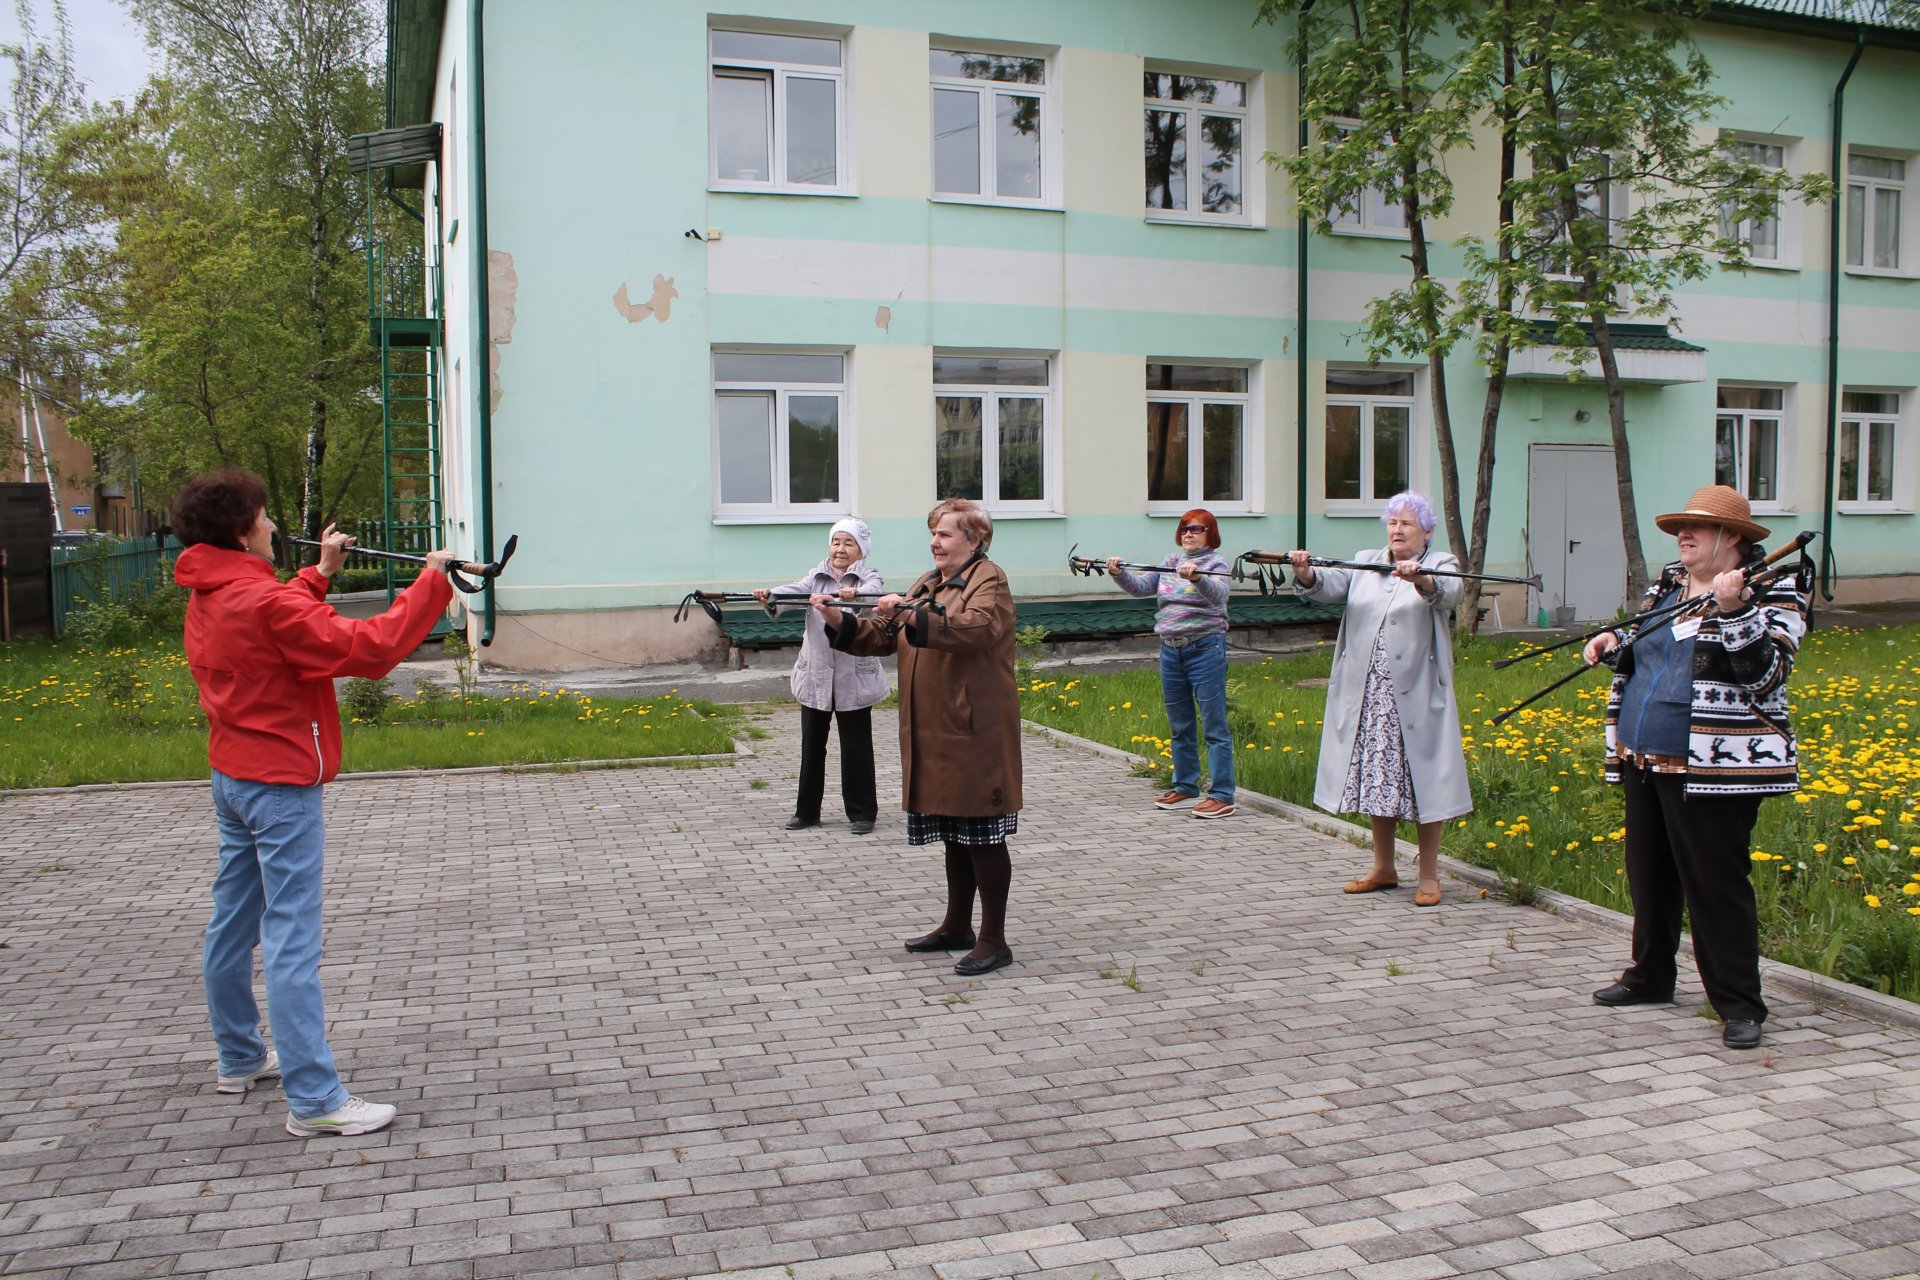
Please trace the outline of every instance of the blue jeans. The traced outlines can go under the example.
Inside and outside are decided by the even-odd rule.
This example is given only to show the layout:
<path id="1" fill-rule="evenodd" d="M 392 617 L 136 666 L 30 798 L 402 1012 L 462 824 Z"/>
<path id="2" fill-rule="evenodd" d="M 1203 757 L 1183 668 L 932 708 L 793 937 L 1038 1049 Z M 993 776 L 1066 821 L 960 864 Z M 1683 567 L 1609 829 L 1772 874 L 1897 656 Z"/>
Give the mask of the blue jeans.
<path id="1" fill-rule="evenodd" d="M 214 906 L 204 942 L 203 978 L 221 1075 L 239 1076 L 260 1068 L 266 1055 L 252 983 L 253 949 L 260 947 L 273 1033 L 280 1059 L 284 1095 L 293 1114 L 305 1118 L 331 1112 L 348 1100 L 326 1038 L 323 998 L 318 971 L 322 953 L 322 889 L 324 826 L 321 787 L 257 783 L 212 772 L 212 792 L 220 839 L 219 869 L 212 890 Z"/>
<path id="2" fill-rule="evenodd" d="M 1163 644 L 1160 651 L 1163 697 L 1172 734 L 1173 789 L 1187 796 L 1199 795 L 1199 756 L 1195 709 L 1197 703 L 1207 742 L 1210 783 L 1207 796 L 1223 803 L 1233 803 L 1236 793 L 1232 738 L 1227 722 L 1226 690 L 1227 650 L 1225 633 L 1215 633 L 1180 649 Z"/>

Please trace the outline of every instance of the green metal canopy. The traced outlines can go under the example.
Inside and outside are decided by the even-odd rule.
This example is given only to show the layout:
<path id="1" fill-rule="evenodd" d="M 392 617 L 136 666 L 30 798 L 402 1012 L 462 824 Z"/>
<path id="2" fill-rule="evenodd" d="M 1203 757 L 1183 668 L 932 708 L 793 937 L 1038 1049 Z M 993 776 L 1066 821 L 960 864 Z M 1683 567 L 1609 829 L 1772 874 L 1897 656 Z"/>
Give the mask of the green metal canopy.
<path id="1" fill-rule="evenodd" d="M 1609 328 L 1616 349 L 1624 351 L 1646 351 L 1704 353 L 1707 349 L 1672 335 L 1664 324 L 1642 323 L 1611 323 Z M 1594 325 L 1590 322 L 1577 322 L 1576 327 L 1585 340 L 1578 344 L 1562 341 L 1562 326 L 1551 320 L 1530 320 L 1525 323 L 1535 342 L 1542 345 L 1591 347 L 1595 345 Z"/>

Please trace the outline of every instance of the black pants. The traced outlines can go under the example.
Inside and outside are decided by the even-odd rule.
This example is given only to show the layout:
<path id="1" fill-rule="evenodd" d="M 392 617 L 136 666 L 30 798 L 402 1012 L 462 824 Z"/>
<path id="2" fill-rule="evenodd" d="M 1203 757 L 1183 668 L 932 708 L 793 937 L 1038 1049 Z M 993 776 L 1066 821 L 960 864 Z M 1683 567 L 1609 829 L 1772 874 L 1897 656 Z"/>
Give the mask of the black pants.
<path id="1" fill-rule="evenodd" d="M 848 820 L 872 822 L 877 818 L 876 782 L 870 708 L 834 712 L 801 707 L 801 762 L 795 815 L 818 821 L 824 793 L 827 740 L 830 722 L 837 716 L 841 763 L 841 793 Z"/>
<path id="2" fill-rule="evenodd" d="M 1626 986 L 1666 993 L 1675 988 L 1683 903 L 1689 916 L 1696 964 L 1711 1006 L 1725 1019 L 1765 1020 L 1768 1011 L 1761 995 L 1756 901 L 1750 877 L 1750 840 L 1762 796 L 1686 797 L 1684 775 L 1656 773 L 1625 765 L 1623 779 L 1626 821 L 1625 864 L 1634 910 L 1632 962 L 1620 979 Z"/>

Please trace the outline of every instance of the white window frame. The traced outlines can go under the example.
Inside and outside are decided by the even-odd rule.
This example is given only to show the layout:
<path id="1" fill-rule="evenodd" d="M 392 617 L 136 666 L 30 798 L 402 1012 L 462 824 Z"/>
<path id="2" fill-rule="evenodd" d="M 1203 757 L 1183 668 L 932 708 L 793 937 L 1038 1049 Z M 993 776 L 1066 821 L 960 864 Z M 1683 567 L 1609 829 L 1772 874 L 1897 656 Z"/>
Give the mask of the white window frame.
<path id="1" fill-rule="evenodd" d="M 1914 486 L 1915 427 L 1913 422 L 1915 389 L 1866 386 L 1843 386 L 1838 436 L 1835 441 L 1835 510 L 1844 514 L 1884 514 L 1914 510 L 1915 501 Z M 1888 467 L 1893 480 L 1889 498 L 1869 499 L 1858 496 L 1867 481 L 1871 426 L 1884 425 L 1890 427 L 1893 455 Z M 1841 475 L 1839 457 L 1850 429 L 1861 442 L 1861 459 L 1854 496 L 1838 492 Z M 1898 407 L 1892 414 L 1851 411 L 1844 409 L 1844 395 L 1849 392 L 1895 395 Z"/>
<path id="2" fill-rule="evenodd" d="M 1189 206 L 1195 204 L 1194 193 L 1200 189 L 1197 172 L 1200 149 L 1193 145 L 1203 116 L 1236 118 L 1240 124 L 1240 212 L 1218 213 L 1195 208 L 1183 210 L 1146 207 L 1145 220 L 1151 222 L 1235 226 L 1254 226 L 1258 174 L 1248 161 L 1249 154 L 1258 157 L 1264 150 L 1255 134 L 1262 114 L 1257 108 L 1260 79 L 1254 73 L 1151 62 L 1144 67 L 1145 74 L 1178 75 L 1240 83 L 1243 87 L 1243 107 L 1224 107 L 1188 100 L 1142 97 L 1142 130 L 1146 111 L 1178 112 L 1186 115 L 1187 159 L 1186 187 Z"/>
<path id="3" fill-rule="evenodd" d="M 1739 239 L 1747 246 L 1747 266 L 1775 270 L 1795 270 L 1801 266 L 1800 243 L 1802 233 L 1800 217 L 1801 203 L 1790 195 L 1783 194 L 1777 203 L 1774 215 L 1776 252 L 1773 257 L 1760 257 L 1753 252 L 1751 221 L 1745 220 L 1731 230 L 1731 238 Z M 1780 170 L 1787 173 L 1798 172 L 1798 139 L 1750 132 L 1727 132 L 1722 135 L 1722 143 L 1730 153 L 1739 144 L 1778 147 L 1781 153 Z M 1727 228 L 1724 216 L 1721 225 Z"/>
<path id="4" fill-rule="evenodd" d="M 1916 234 L 1920 234 L 1920 159 L 1920 154 L 1871 148 L 1849 147 L 1842 177 L 1844 189 L 1837 197 L 1844 201 L 1841 232 L 1843 267 L 1848 274 L 1912 277 L 1920 274 L 1920 246 L 1916 246 Z M 1900 213 L 1898 219 L 1898 257 L 1892 268 L 1868 264 L 1875 226 L 1874 191 L 1891 190 L 1900 194 Z M 1853 176 L 1850 171 L 1854 156 L 1896 161 L 1904 165 L 1904 177 L 1900 180 Z M 1861 263 L 1849 261 L 1854 243 L 1851 229 L 1855 187 L 1862 188 Z"/>
<path id="5" fill-rule="evenodd" d="M 1789 384 L 1734 380 L 1722 380 L 1717 383 L 1714 412 L 1714 444 L 1717 470 L 1719 421 L 1723 418 L 1738 417 L 1739 421 L 1734 463 L 1737 483 L 1732 487 L 1749 499 L 1753 512 L 1775 514 L 1793 511 L 1793 499 L 1790 462 L 1794 455 L 1794 388 Z M 1774 471 L 1776 496 L 1767 500 L 1755 499 L 1747 490 L 1753 424 L 1765 421 L 1774 425 L 1775 447 Z M 1764 390 L 1778 391 L 1781 396 L 1781 409 L 1743 409 L 1718 407 L 1718 392 L 1723 389 Z"/>
<path id="6" fill-rule="evenodd" d="M 1612 238 L 1615 226 L 1625 215 L 1630 193 L 1626 185 L 1609 177 L 1606 182 L 1598 184 L 1577 184 L 1578 202 L 1589 218 L 1596 215 L 1608 227 L 1608 243 Z M 1570 226 L 1560 225 L 1555 228 L 1552 235 L 1538 237 L 1539 251 L 1547 260 L 1543 262 L 1543 275 L 1556 280 L 1577 280 L 1581 278 L 1578 272 L 1554 270 L 1550 257 L 1555 246 L 1571 242 Z M 1614 156 L 1609 152 L 1606 156 L 1608 163 L 1607 170 L 1610 176 L 1614 167 Z"/>
<path id="7" fill-rule="evenodd" d="M 1061 367 L 1058 353 L 967 349 L 935 349 L 935 358 L 990 358 L 996 356 L 1026 360 L 1045 359 L 1047 370 L 1047 385 L 981 384 L 934 381 L 931 385 L 933 399 L 975 397 L 982 399 L 982 496 L 977 502 L 994 516 L 1047 516 L 1060 514 L 1062 425 L 1057 398 Z M 1039 399 L 1042 404 L 1042 494 L 1038 500 L 1001 501 L 996 497 L 999 487 L 999 401 L 1003 399 Z M 935 441 L 935 501 L 951 496 L 938 493 L 938 445 Z M 936 404 L 933 417 L 938 430 L 939 416 Z"/>
<path id="8" fill-rule="evenodd" d="M 1398 215 L 1404 213 L 1400 205 L 1388 205 L 1384 196 L 1377 187 L 1369 186 L 1360 193 L 1358 211 L 1340 211 L 1330 221 L 1332 234 L 1405 240 L 1410 239 L 1410 230 L 1406 225 L 1393 226 L 1377 220 L 1373 211 L 1376 204 L 1383 208 L 1393 208 Z M 1363 123 L 1357 119 L 1331 116 L 1326 122 L 1344 136 L 1360 128 Z"/>
<path id="9" fill-rule="evenodd" d="M 1420 367 L 1384 363 L 1371 367 L 1331 362 L 1321 370 L 1319 381 L 1322 393 L 1319 423 L 1320 465 L 1320 495 L 1326 515 L 1378 518 L 1385 510 L 1387 499 L 1366 496 L 1373 490 L 1373 410 L 1381 404 L 1408 407 L 1408 487 L 1419 490 L 1424 483 L 1424 461 L 1426 457 L 1425 374 Z M 1327 409 L 1345 404 L 1362 408 L 1360 478 L 1360 499 L 1335 499 L 1327 497 Z M 1343 371 L 1391 372 L 1408 375 L 1412 380 L 1412 394 L 1405 396 L 1371 396 L 1332 392 L 1327 383 L 1328 374 Z"/>
<path id="10" fill-rule="evenodd" d="M 1001 43 L 935 39 L 929 43 L 929 57 L 936 52 L 983 56 L 1036 59 L 1044 63 L 1042 84 L 975 79 L 929 72 L 929 110 L 931 119 L 933 95 L 940 91 L 965 91 L 976 96 L 976 118 L 980 141 L 979 193 L 939 191 L 937 174 L 929 151 L 929 187 L 932 201 L 1023 208 L 1061 209 L 1062 151 L 1057 95 L 1058 65 L 1057 51 Z M 994 100 L 1002 93 L 1039 99 L 1040 194 L 1036 197 L 1002 196 L 995 191 L 997 166 Z"/>
<path id="11" fill-rule="evenodd" d="M 1189 440 L 1186 497 L 1178 501 L 1146 499 L 1146 514 L 1178 516 L 1195 507 L 1203 507 L 1217 514 L 1253 514 L 1261 509 L 1263 496 L 1257 485 L 1264 472 L 1262 443 L 1264 434 L 1255 418 L 1260 403 L 1257 366 L 1241 360 L 1148 359 L 1146 365 L 1165 364 L 1243 369 L 1247 376 L 1246 392 L 1193 391 L 1146 389 L 1145 404 L 1180 404 L 1187 408 Z M 1204 407 L 1209 404 L 1231 404 L 1241 408 L 1241 500 L 1232 503 L 1204 498 Z"/>
<path id="12" fill-rule="evenodd" d="M 849 514 L 851 483 L 855 473 L 851 414 L 852 352 L 844 348 L 737 346 L 715 346 L 709 358 L 710 433 L 713 523 L 722 524 L 815 523 Z M 722 499 L 719 405 L 724 393 L 773 395 L 772 501 L 765 503 L 726 503 Z M 837 404 L 838 501 L 830 503 L 792 503 L 788 497 L 790 449 L 788 404 L 792 395 L 834 398 Z M 843 363 L 839 383 L 809 382 L 776 379 L 722 380 L 717 375 L 714 358 L 725 355 L 802 355 L 838 357 Z"/>
<path id="13" fill-rule="evenodd" d="M 748 23 L 726 22 L 709 27 L 707 79 L 710 190 L 736 192 L 773 192 L 803 195 L 852 195 L 850 131 L 847 85 L 849 42 L 844 33 L 803 28 L 763 27 Z M 720 176 L 714 86 L 723 70 L 748 73 L 737 78 L 765 79 L 769 86 L 769 177 L 764 183 Z M 835 92 L 835 180 L 832 184 L 795 183 L 788 181 L 786 87 L 790 78 L 832 81 Z M 786 35 L 834 41 L 840 45 L 841 59 L 837 67 L 776 60 L 716 55 L 713 46 L 714 36 L 729 33 L 756 35 Z"/>

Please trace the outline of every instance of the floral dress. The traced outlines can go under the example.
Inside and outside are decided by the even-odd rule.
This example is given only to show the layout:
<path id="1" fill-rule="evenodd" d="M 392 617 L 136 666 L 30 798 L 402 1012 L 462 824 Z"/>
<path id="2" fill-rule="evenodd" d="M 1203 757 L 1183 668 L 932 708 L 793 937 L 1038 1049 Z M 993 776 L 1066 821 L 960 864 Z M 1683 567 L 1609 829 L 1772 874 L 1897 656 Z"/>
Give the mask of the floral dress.
<path id="1" fill-rule="evenodd" d="M 1383 629 L 1376 636 L 1370 655 L 1351 762 L 1337 811 L 1417 821 L 1414 789 L 1401 732 Z"/>

